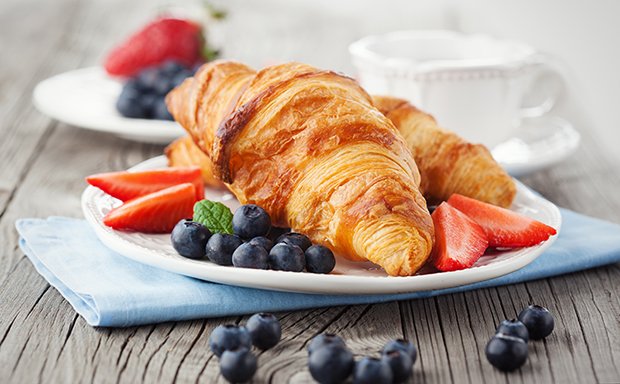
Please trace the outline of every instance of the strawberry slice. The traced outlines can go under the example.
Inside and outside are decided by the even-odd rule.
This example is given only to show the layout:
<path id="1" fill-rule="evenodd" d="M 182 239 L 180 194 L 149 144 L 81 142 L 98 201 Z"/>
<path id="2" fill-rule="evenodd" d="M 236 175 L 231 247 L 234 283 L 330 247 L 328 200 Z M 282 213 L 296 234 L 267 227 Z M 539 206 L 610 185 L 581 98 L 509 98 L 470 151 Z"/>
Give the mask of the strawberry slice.
<path id="1" fill-rule="evenodd" d="M 481 226 L 485 233 L 491 247 L 524 247 L 536 245 L 546 240 L 551 236 L 557 233 L 555 229 L 545 224 L 512 211 L 457 194 L 453 194 L 449 199 L 447 203 L 465 214 Z"/>
<path id="2" fill-rule="evenodd" d="M 432 215 L 435 232 L 435 242 L 432 253 L 431 259 L 435 267 L 441 271 L 452 271 L 464 269 L 471 267 L 484 253 L 488 244 L 483 229 L 461 212 L 444 202 L 437 207 Z"/>
<path id="3" fill-rule="evenodd" d="M 148 233 L 164 233 L 171 232 L 174 226 L 183 218 L 191 218 L 193 214 L 193 206 L 196 201 L 196 195 L 195 186 L 190 183 L 186 183 L 174 186 L 139 197 L 129 201 L 109 212 L 104 218 L 104 224 L 118 230 L 133 230 Z"/>
<path id="4" fill-rule="evenodd" d="M 87 177 L 86 180 L 89 184 L 98 188 L 110 195 L 120 200 L 125 201 L 167 188 L 171 186 L 186 183 L 190 183 L 194 184 L 196 192 L 196 199 L 201 200 L 204 196 L 204 184 L 201 175 L 201 171 L 199 167 L 173 167 L 137 172 L 131 172 L 125 171 L 96 174 Z"/>

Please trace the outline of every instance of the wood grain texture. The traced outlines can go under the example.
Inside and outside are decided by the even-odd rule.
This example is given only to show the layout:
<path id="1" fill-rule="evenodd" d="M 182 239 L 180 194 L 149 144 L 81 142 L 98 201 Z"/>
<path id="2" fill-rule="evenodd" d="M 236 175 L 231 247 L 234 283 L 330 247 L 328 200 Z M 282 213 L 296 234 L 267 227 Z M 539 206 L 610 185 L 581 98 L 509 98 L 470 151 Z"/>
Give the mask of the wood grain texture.
<path id="1" fill-rule="evenodd" d="M 200 320 L 121 329 L 94 329 L 76 314 L 66 301 L 40 277 L 18 248 L 13 223 L 18 217 L 44 217 L 50 215 L 81 216 L 79 202 L 85 174 L 121 169 L 161 153 L 162 147 L 129 142 L 56 123 L 36 112 L 30 102 L 32 87 L 40 80 L 54 73 L 98 62 L 107 46 L 149 17 L 147 1 L 61 1 L 3 0 L 0 4 L 0 44 L 4 52 L 0 66 L 0 217 L 0 382 L 15 383 L 154 383 L 223 383 L 217 362 L 207 346 L 210 330 L 222 323 L 243 323 L 247 317 Z M 424 383 L 573 383 L 620 383 L 620 264 L 554 278 L 427 299 L 371 305 L 334 307 L 278 314 L 283 326 L 283 341 L 273 349 L 259 354 L 259 368 L 254 382 L 303 383 L 312 382 L 306 367 L 306 344 L 316 334 L 327 331 L 342 334 L 356 356 L 375 354 L 388 339 L 406 336 L 419 346 L 419 356 L 411 382 Z M 561 165 L 526 178 L 525 182 L 559 205 L 611 221 L 620 222 L 620 164 L 610 163 L 596 142 L 610 138 L 592 137 L 583 128 L 584 144 L 573 157 Z M 246 38 L 248 29 L 261 27 L 262 19 L 246 17 L 257 8 L 232 1 L 233 17 L 223 33 L 229 42 L 227 54 L 260 66 L 268 58 L 296 58 L 335 68 L 347 68 L 346 57 L 326 49 L 320 58 L 318 49 L 307 50 L 303 47 L 317 47 L 332 38 L 342 45 L 356 36 L 357 26 L 333 36 L 306 32 L 313 25 L 284 19 L 287 11 L 273 10 L 280 20 L 261 32 L 260 51 Z M 547 340 L 530 344 L 529 361 L 518 371 L 507 375 L 489 366 L 483 353 L 486 342 L 501 319 L 516 317 L 516 313 L 531 301 L 546 306 L 555 314 L 556 330 Z M 284 27 L 292 30 L 287 44 L 278 46 L 264 42 L 281 34 Z M 329 16 L 312 11 L 321 22 L 333 21 Z M 576 120 L 575 125 L 586 129 L 587 121 Z"/>

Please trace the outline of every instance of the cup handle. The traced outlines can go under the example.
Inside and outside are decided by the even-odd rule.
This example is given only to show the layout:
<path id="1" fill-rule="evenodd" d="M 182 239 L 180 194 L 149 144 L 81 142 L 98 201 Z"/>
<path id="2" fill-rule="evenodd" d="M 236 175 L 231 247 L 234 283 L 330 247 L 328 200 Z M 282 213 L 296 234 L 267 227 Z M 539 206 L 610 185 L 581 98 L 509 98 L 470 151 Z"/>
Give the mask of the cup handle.
<path id="1" fill-rule="evenodd" d="M 558 60 L 550 55 L 539 53 L 532 57 L 527 66 L 533 71 L 530 77 L 530 83 L 524 94 L 523 102 L 527 94 L 541 93 L 544 95 L 541 102 L 533 106 L 521 106 L 519 114 L 521 118 L 529 118 L 542 116 L 550 112 L 563 92 L 565 87 L 565 78 L 563 74 L 564 71 Z M 539 88 L 543 84 L 547 84 L 546 89 L 542 90 Z"/>

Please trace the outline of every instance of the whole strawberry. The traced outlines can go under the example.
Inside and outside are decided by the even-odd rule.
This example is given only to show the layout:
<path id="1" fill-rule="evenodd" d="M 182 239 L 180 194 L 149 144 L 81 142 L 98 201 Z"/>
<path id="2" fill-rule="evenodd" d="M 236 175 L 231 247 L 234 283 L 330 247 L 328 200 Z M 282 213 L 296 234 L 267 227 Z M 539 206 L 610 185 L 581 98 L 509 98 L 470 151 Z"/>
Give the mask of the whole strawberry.
<path id="1" fill-rule="evenodd" d="M 142 69 L 157 65 L 167 60 L 174 60 L 190 68 L 197 63 L 203 61 L 203 53 L 205 42 L 201 26 L 195 22 L 186 19 L 170 18 L 160 18 L 150 23 L 133 35 L 126 41 L 111 51 L 105 61 L 105 68 L 108 74 L 116 76 L 133 76 Z"/>

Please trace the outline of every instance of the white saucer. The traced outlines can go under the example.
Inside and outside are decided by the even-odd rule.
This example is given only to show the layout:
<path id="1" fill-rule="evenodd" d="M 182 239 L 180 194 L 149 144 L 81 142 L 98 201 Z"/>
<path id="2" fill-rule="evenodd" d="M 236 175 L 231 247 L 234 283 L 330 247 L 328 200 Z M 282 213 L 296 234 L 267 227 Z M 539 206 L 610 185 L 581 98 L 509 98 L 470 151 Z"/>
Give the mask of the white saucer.
<path id="1" fill-rule="evenodd" d="M 111 133 L 124 138 L 141 142 L 156 143 L 168 143 L 183 135 L 184 131 L 176 122 L 160 120 L 134 119 L 121 116 L 114 106 L 123 86 L 120 82 L 108 76 L 101 67 L 91 67 L 67 72 L 47 79 L 39 83 L 35 88 L 33 94 L 33 100 L 36 107 L 43 113 L 58 120 L 81 128 Z"/>
<path id="2" fill-rule="evenodd" d="M 82 194 L 82 207 L 85 217 L 103 243 L 120 254 L 142 263 L 173 272 L 205 280 L 232 285 L 282 291 L 324 294 L 381 294 L 420 291 L 453 287 L 491 279 L 518 270 L 534 260 L 557 239 L 557 235 L 536 246 L 486 254 L 469 269 L 450 272 L 423 271 L 412 277 L 388 277 L 380 267 L 368 262 L 354 263 L 338 257 L 335 270 L 328 275 L 267 270 L 259 270 L 221 266 L 208 261 L 188 259 L 180 256 L 172 247 L 169 234 L 147 234 L 113 230 L 102 223 L 104 215 L 121 202 L 90 185 Z M 511 209 L 550 225 L 559 231 L 562 219 L 558 208 L 517 181 L 517 195 Z M 233 209 L 238 206 L 237 200 L 227 191 L 206 188 L 205 194 L 211 201 L 220 201 Z M 137 165 L 132 170 L 142 170 L 165 167 L 167 162 L 163 155 Z"/>
<path id="3" fill-rule="evenodd" d="M 495 159 L 514 177 L 520 177 L 546 168 L 561 162 L 575 152 L 580 142 L 580 135 L 569 122 L 559 117 L 545 116 L 534 118 L 528 118 L 523 120 L 516 136 L 493 148 L 492 153 Z"/>

